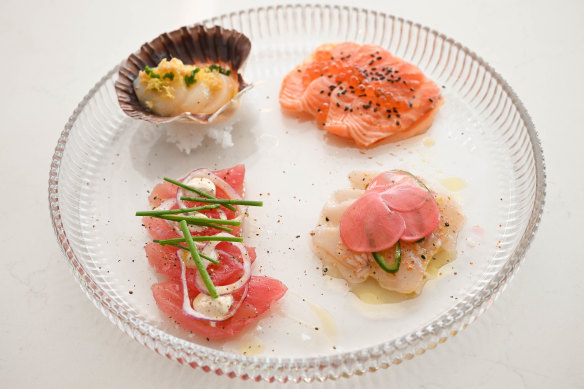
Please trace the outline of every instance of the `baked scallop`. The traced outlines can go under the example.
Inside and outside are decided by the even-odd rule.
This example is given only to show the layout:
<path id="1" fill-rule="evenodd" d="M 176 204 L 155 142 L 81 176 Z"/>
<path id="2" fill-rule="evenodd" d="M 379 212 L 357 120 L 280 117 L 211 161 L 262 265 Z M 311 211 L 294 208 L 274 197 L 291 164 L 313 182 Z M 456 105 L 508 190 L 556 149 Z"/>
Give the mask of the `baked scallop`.
<path id="1" fill-rule="evenodd" d="M 120 68 L 115 87 L 120 107 L 130 117 L 151 122 L 156 124 L 172 122 L 177 120 L 205 124 L 226 119 L 233 114 L 239 105 L 239 99 L 251 86 L 244 81 L 240 72 L 248 57 L 251 49 L 251 42 L 246 36 L 234 30 L 225 29 L 219 26 L 209 27 L 194 25 L 163 34 L 141 46 L 140 50 L 130 55 Z"/>

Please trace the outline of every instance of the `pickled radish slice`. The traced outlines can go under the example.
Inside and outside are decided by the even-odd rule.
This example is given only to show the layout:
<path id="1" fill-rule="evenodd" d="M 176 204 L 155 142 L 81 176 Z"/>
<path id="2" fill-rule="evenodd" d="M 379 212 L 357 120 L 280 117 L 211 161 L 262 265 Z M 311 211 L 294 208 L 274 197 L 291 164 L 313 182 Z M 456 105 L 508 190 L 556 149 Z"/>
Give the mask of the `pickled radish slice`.
<path id="1" fill-rule="evenodd" d="M 401 238 L 404 242 L 414 242 L 430 234 L 438 227 L 440 215 L 437 204 L 433 197 L 431 197 L 418 209 L 408 212 L 400 213 L 405 223 L 405 230 Z"/>
<path id="2" fill-rule="evenodd" d="M 383 192 L 393 186 L 404 183 L 409 183 L 417 185 L 415 178 L 411 175 L 409 173 L 397 170 L 392 170 L 381 173 L 374 178 L 367 187 L 366 192 Z"/>
<path id="3" fill-rule="evenodd" d="M 418 209 L 424 205 L 431 195 L 428 191 L 422 188 L 418 185 L 414 185 L 403 183 L 392 187 L 381 193 L 380 194 L 381 197 L 392 210 L 403 212 L 409 212 Z"/>
<path id="4" fill-rule="evenodd" d="M 340 223 L 340 235 L 343 242 L 349 249 L 359 252 L 372 252 L 384 250 L 392 246 L 398 241 L 405 230 L 405 224 L 403 219 L 400 214 L 389 209 L 378 193 L 370 193 L 363 196 L 353 203 L 342 216 Z"/>

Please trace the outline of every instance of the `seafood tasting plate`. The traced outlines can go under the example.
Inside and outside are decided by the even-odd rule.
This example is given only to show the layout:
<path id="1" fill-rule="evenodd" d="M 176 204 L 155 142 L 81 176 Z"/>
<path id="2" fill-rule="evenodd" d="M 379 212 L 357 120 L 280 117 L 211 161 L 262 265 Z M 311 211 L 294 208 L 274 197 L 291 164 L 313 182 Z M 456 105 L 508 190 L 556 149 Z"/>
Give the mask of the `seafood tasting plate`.
<path id="1" fill-rule="evenodd" d="M 115 88 L 119 66 L 107 73 L 79 104 L 58 140 L 50 171 L 49 198 L 52 221 L 59 242 L 77 280 L 91 301 L 124 332 L 149 348 L 178 362 L 228 376 L 270 381 L 307 381 L 332 379 L 387 367 L 432 349 L 476 319 L 491 304 L 517 270 L 536 231 L 541 216 L 545 194 L 545 171 L 541 147 L 531 119 L 510 86 L 480 57 L 462 45 L 427 27 L 379 12 L 334 6 L 304 5 L 252 9 L 221 16 L 201 22 L 208 27 L 218 25 L 245 33 L 251 42 L 251 53 L 241 76 L 254 86 L 244 96 L 238 111 L 229 120 L 213 124 L 190 153 L 180 152 L 168 137 L 190 124 L 175 122 L 159 125 L 127 116 L 119 106 Z M 183 329 L 155 306 L 151 285 L 166 280 L 150 267 L 143 248 L 151 240 L 134 211 L 148 208 L 149 191 L 165 177 L 181 177 L 196 167 L 218 170 L 245 163 L 246 198 L 263 201 L 263 206 L 249 209 L 243 232 L 245 244 L 257 248 L 252 274 L 269 276 L 283 282 L 289 291 L 255 324 L 234 338 L 219 340 L 205 339 Z M 459 205 L 466 219 L 458 237 L 457 252 L 444 252 L 430 263 L 426 282 L 420 294 L 401 294 L 380 290 L 373 281 L 352 285 L 330 273 L 313 251 L 311 233 L 319 221 L 322 206 L 336 189 L 349 187 L 348 175 L 354 171 L 382 172 L 395 169 L 405 170 L 425 179 L 429 187 L 448 193 Z M 365 148 L 316 128 L 313 120 L 281 110 L 278 98 L 283 77 L 322 43 L 348 41 L 375 44 L 416 65 L 441 88 L 444 103 L 427 133 L 394 143 L 384 142 Z"/>

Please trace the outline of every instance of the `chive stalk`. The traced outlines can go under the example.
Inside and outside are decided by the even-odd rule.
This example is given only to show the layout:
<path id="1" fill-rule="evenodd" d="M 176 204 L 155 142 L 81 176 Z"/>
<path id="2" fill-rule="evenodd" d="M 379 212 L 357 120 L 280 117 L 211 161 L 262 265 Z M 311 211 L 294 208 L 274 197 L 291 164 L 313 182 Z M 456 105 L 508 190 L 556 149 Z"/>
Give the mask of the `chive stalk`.
<path id="1" fill-rule="evenodd" d="M 197 242 L 208 241 L 219 241 L 236 242 L 240 243 L 244 241 L 242 237 L 229 236 L 230 237 L 222 236 L 192 236 L 192 240 Z M 158 243 L 162 245 L 166 245 L 176 243 L 184 243 L 186 239 L 182 238 L 172 238 L 174 239 L 158 240 L 156 239 L 152 242 Z"/>
<path id="2" fill-rule="evenodd" d="M 140 211 L 136 212 L 136 216 L 151 216 L 166 215 L 175 214 L 186 213 L 204 210 L 214 209 L 220 207 L 220 205 L 212 204 L 213 205 L 208 205 L 190 208 L 184 208 L 169 210 L 160 210 L 144 211 Z"/>
<path id="3" fill-rule="evenodd" d="M 212 199 L 208 198 L 190 197 L 181 197 L 181 200 L 192 201 L 206 203 L 219 204 L 223 205 L 227 204 L 242 205 L 255 206 L 259 206 L 259 207 L 263 206 L 263 202 L 261 201 L 242 200 L 228 199 Z"/>
<path id="4" fill-rule="evenodd" d="M 198 225 L 207 225 L 211 224 L 218 225 L 223 225 L 240 226 L 242 222 L 234 220 L 225 220 L 221 219 L 209 218 L 197 216 L 175 215 L 156 215 L 154 217 L 166 220 L 175 221 L 184 221 L 189 224 Z"/>
<path id="5" fill-rule="evenodd" d="M 200 257 L 205 259 L 214 264 L 219 265 L 220 263 L 219 261 L 215 259 L 205 255 L 200 252 L 199 251 L 199 255 Z M 188 247 L 178 244 L 170 243 L 167 245 L 179 248 L 184 250 L 188 250 Z"/>
<path id="6" fill-rule="evenodd" d="M 209 293 L 212 298 L 217 298 L 218 294 L 212 281 L 207 271 L 202 262 L 198 251 L 190 234 L 186 220 L 181 220 L 179 224 L 182 231 L 192 257 L 198 270 Z"/>
<path id="7" fill-rule="evenodd" d="M 185 184 L 181 182 L 165 177 L 164 176 L 164 180 L 178 186 L 182 188 L 196 193 L 200 196 L 210 199 L 215 199 L 217 198 L 205 192 L 191 186 Z M 232 211 L 236 211 L 235 207 L 229 206 L 231 205 L 226 205 L 224 206 Z"/>

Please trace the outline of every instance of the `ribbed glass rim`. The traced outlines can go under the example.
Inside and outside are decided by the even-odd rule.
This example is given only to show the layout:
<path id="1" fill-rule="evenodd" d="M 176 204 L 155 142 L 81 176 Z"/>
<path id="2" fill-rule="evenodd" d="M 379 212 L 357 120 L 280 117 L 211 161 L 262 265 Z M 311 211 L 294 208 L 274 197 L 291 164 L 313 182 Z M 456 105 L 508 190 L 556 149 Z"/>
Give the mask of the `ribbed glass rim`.
<path id="1" fill-rule="evenodd" d="M 59 178 L 62 159 L 66 151 L 67 141 L 80 114 L 95 94 L 119 69 L 119 65 L 110 70 L 85 96 L 71 115 L 60 136 L 50 166 L 48 199 L 52 223 L 59 245 L 83 291 L 99 310 L 128 335 L 160 354 L 192 367 L 199 367 L 207 372 L 259 381 L 294 382 L 335 379 L 385 368 L 424 353 L 442 343 L 472 322 L 496 299 L 516 272 L 524 257 L 539 226 L 545 201 L 546 177 L 542 147 L 535 127 L 526 109 L 511 87 L 489 64 L 473 52 L 456 41 L 434 30 L 408 20 L 382 12 L 347 6 L 310 4 L 298 5 L 286 5 L 252 8 L 215 17 L 201 22 L 206 25 L 221 24 L 221 20 L 253 13 L 298 10 L 333 11 L 373 15 L 390 21 L 420 28 L 456 47 L 475 61 L 497 82 L 517 110 L 530 138 L 535 168 L 535 196 L 527 227 L 515 249 L 506 263 L 476 294 L 465 296 L 453 307 L 429 323 L 401 337 L 361 350 L 320 357 L 296 358 L 257 357 L 237 355 L 205 347 L 170 335 L 138 319 L 116 306 L 99 285 L 89 277 L 83 264 L 77 258 L 68 240 L 61 216 L 59 194 Z"/>

